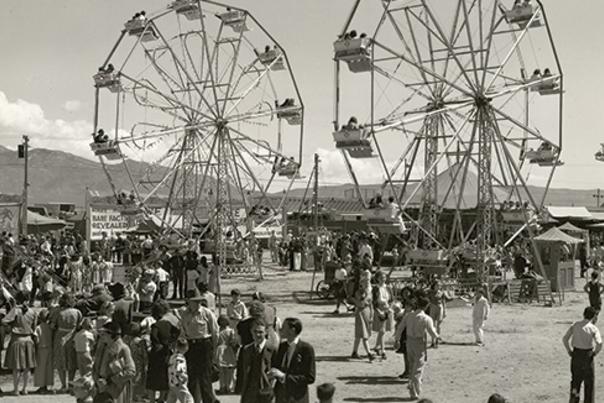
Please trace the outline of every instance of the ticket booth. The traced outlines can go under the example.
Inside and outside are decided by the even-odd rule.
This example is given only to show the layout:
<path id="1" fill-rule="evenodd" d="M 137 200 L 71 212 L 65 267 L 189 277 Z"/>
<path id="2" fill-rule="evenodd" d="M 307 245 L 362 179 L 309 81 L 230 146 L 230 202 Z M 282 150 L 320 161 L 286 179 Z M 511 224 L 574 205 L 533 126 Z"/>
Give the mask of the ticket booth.
<path id="1" fill-rule="evenodd" d="M 575 283 L 574 279 L 575 265 L 574 257 L 577 246 L 584 241 L 566 234 L 557 228 L 553 228 L 536 237 L 535 240 L 539 251 L 546 275 L 550 281 L 553 292 L 571 290 L 575 290 Z"/>

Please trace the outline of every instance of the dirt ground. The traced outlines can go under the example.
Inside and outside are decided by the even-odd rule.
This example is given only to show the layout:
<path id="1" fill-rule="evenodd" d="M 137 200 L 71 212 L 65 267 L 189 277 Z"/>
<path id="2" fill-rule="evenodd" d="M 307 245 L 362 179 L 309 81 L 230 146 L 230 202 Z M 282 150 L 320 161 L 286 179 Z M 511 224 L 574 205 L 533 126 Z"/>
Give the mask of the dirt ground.
<path id="1" fill-rule="evenodd" d="M 429 397 L 436 403 L 485 403 L 490 394 L 498 392 L 514 403 L 555 402 L 567 402 L 570 379 L 570 361 L 560 341 L 570 323 L 580 318 L 588 298 L 580 292 L 567 293 L 563 306 L 546 307 L 536 304 L 494 305 L 485 330 L 485 347 L 467 345 L 474 340 L 471 330 L 471 308 L 467 306 L 449 308 L 442 332 L 446 344 L 428 351 L 428 363 L 424 378 L 424 397 Z M 225 295 L 236 285 L 245 295 L 258 289 L 270 295 L 280 317 L 295 316 L 300 318 L 304 325 L 302 337 L 315 347 L 317 366 L 317 383 L 331 382 L 336 385 L 336 402 L 409 402 L 406 382 L 396 378 L 402 371 L 402 357 L 389 350 L 386 361 L 350 360 L 355 318 L 350 314 L 333 315 L 334 304 L 308 297 L 312 274 L 300 273 L 271 272 L 264 282 L 228 279 L 224 281 L 223 291 Z M 5 395 L 0 398 L 2 402 L 38 403 L 67 402 L 76 400 L 69 396 L 34 396 L 10 397 Z M 604 401 L 604 382 L 596 380 L 596 401 Z M 1 376 L 0 385 L 4 391 L 12 390 L 10 376 Z M 604 360 L 598 356 L 596 363 L 596 378 L 603 372 Z M 221 402 L 232 403 L 240 401 L 237 396 L 220 396 Z M 584 282 L 578 281 L 577 289 L 582 288 Z M 314 400 L 314 386 L 311 390 Z"/>

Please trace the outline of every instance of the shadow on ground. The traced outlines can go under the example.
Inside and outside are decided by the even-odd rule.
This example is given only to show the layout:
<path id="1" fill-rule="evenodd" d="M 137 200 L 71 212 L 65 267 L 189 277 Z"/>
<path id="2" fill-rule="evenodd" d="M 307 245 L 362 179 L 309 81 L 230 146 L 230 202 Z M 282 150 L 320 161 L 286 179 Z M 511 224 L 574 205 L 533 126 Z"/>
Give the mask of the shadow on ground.
<path id="1" fill-rule="evenodd" d="M 377 385 L 391 385 L 398 384 L 402 385 L 408 382 L 406 380 L 402 380 L 397 377 L 387 376 L 346 376 L 342 377 L 338 377 L 337 380 L 343 381 L 347 384 Z"/>

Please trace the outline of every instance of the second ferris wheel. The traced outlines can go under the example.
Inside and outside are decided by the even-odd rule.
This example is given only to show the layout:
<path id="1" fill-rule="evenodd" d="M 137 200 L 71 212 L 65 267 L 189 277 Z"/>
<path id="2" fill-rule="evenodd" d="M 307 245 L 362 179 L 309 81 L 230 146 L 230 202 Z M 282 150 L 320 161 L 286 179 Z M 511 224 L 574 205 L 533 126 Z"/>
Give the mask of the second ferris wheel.
<path id="1" fill-rule="evenodd" d="M 481 253 L 498 243 L 503 245 L 513 234 L 498 229 L 498 212 L 510 205 L 522 205 L 520 212 L 527 227 L 542 207 L 545 195 L 536 193 L 530 185 L 531 177 L 540 177 L 547 193 L 556 167 L 561 166 L 562 132 L 563 75 L 544 7 L 540 1 L 459 0 L 446 2 L 434 0 L 356 2 L 334 46 L 336 81 L 334 139 L 357 187 L 361 187 L 355 161 L 370 158 L 376 159 L 384 174 L 383 191 L 393 196 L 405 219 L 411 222 L 417 248 L 447 250 L 453 246 L 475 241 Z M 442 218 L 447 214 L 454 217 L 444 226 Z M 359 197 L 369 207 L 359 190 Z"/>

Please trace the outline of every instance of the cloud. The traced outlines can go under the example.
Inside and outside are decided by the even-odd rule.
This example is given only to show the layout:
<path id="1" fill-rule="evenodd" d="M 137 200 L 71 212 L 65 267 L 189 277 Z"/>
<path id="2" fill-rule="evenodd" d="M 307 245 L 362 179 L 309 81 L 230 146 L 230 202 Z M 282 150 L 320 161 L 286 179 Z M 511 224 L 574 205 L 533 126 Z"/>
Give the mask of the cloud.
<path id="1" fill-rule="evenodd" d="M 344 158 L 339 150 L 327 150 L 320 148 L 315 151 L 319 156 L 321 161 L 320 166 L 321 181 L 331 184 L 343 184 L 352 183 L 352 179 L 346 166 Z M 367 159 L 350 159 L 353 170 L 357 177 L 358 181 L 362 184 L 374 184 L 383 182 L 385 177 L 384 171 L 378 158 L 369 158 Z"/>
<path id="2" fill-rule="evenodd" d="M 88 145 L 93 127 L 90 122 L 83 120 L 68 121 L 61 119 L 48 119 L 40 105 L 23 100 L 10 101 L 4 92 L 0 91 L 0 130 L 12 133 L 29 135 L 33 146 L 67 151 L 89 159 L 94 158 L 89 150 Z"/>
<path id="3" fill-rule="evenodd" d="M 78 100 L 69 100 L 64 103 L 63 108 L 68 112 L 76 112 L 80 110 L 82 106 L 82 102 Z"/>

